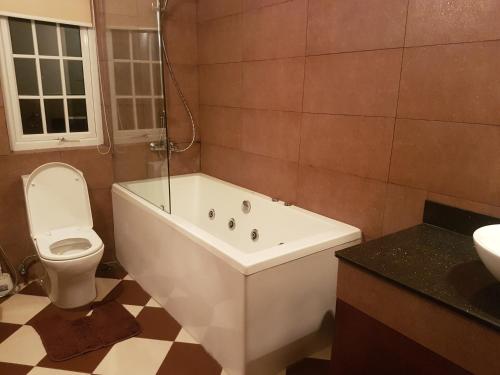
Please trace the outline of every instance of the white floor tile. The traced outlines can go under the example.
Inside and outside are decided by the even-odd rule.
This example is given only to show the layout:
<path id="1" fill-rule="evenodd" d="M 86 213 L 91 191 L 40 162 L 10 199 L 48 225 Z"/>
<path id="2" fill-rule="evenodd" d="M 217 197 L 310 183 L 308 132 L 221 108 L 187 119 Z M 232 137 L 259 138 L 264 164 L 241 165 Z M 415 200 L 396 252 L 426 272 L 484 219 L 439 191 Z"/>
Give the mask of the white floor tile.
<path id="1" fill-rule="evenodd" d="M 311 355 L 310 354 L 310 358 L 321 359 L 326 360 L 330 360 L 331 358 L 331 353 L 332 347 L 330 346 L 327 347 Z"/>
<path id="2" fill-rule="evenodd" d="M 11 297 L 0 305 L 0 321 L 5 323 L 24 324 L 27 322 L 37 314 L 44 308 L 50 304 L 50 300 L 46 297 L 18 294 L 17 294 Z"/>
<path id="3" fill-rule="evenodd" d="M 54 369 L 39 367 L 35 367 L 27 374 L 30 375 L 92 375 L 86 373 L 69 371 Z"/>
<path id="4" fill-rule="evenodd" d="M 39 336 L 32 326 L 22 326 L 4 341 L 0 345 L 0 362 L 6 362 L 27 365 L 33 366 L 39 363 L 39 362 L 46 354 L 44 347 Z"/>
<path id="5" fill-rule="evenodd" d="M 161 305 L 152 298 L 151 298 L 146 305 L 146 306 L 151 307 L 162 307 Z"/>
<path id="6" fill-rule="evenodd" d="M 175 340 L 177 342 L 189 343 L 194 344 L 199 344 L 183 327 Z"/>
<path id="7" fill-rule="evenodd" d="M 123 280 L 133 280 L 133 278 L 131 276 L 127 274 L 124 278 Z"/>
<path id="8" fill-rule="evenodd" d="M 127 309 L 134 317 L 137 317 L 144 307 L 143 306 L 131 305 L 127 305 L 123 304 L 123 307 Z"/>
<path id="9" fill-rule="evenodd" d="M 101 300 L 115 287 L 116 287 L 121 280 L 116 279 L 104 278 L 96 278 L 96 284 L 97 294 L 96 301 L 100 301 Z"/>
<path id="10" fill-rule="evenodd" d="M 110 351 L 94 371 L 94 374 L 105 375 L 126 375 L 149 374 L 155 374 L 161 365 L 171 347 L 172 342 L 138 338 L 132 338 L 114 345 Z"/>

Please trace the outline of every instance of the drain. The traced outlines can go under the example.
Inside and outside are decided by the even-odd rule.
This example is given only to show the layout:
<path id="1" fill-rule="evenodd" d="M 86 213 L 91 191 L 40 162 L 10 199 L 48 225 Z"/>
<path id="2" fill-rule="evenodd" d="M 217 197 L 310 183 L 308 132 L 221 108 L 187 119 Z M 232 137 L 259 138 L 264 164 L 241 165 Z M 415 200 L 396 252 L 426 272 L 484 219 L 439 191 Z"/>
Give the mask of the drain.
<path id="1" fill-rule="evenodd" d="M 228 227 L 230 230 L 234 230 L 236 226 L 236 223 L 234 218 L 231 218 L 228 223 Z"/>
<path id="2" fill-rule="evenodd" d="M 253 241 L 257 241 L 259 238 L 259 234 L 257 229 L 253 229 L 251 232 L 251 236 L 250 236 L 252 240 Z"/>
<path id="3" fill-rule="evenodd" d="M 213 220 L 215 217 L 215 211 L 214 209 L 210 209 L 208 213 L 208 216 L 210 220 Z"/>

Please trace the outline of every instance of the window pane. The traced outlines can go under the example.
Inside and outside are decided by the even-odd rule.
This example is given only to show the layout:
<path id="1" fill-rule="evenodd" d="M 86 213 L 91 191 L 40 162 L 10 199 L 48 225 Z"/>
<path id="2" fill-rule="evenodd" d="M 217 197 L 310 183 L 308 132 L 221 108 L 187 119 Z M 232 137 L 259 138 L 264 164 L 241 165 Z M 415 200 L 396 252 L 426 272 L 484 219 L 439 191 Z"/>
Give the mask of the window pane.
<path id="1" fill-rule="evenodd" d="M 136 60 L 149 60 L 149 32 L 132 32 L 132 38 L 133 58 Z"/>
<path id="2" fill-rule="evenodd" d="M 88 132 L 88 126 L 87 111 L 85 99 L 68 99 L 68 106 L 69 122 L 70 132 Z"/>
<path id="3" fill-rule="evenodd" d="M 42 80 L 42 84 L 43 90 L 44 95 L 62 95 L 62 90 L 60 70 L 60 65 L 59 60 L 47 60 L 41 59 L 40 64 Z"/>
<path id="4" fill-rule="evenodd" d="M 67 95 L 85 95 L 85 90 L 83 70 L 83 66 L 82 61 L 67 61 L 64 61 L 65 77 Z"/>
<path id="5" fill-rule="evenodd" d="M 116 95 L 132 95 L 131 72 L 131 67 L 130 63 L 120 63 L 114 63 L 115 85 Z"/>
<path id="6" fill-rule="evenodd" d="M 133 108 L 134 108 L 132 99 L 117 99 L 118 111 L 118 128 L 121 130 L 131 130 L 135 128 L 134 123 L 134 113 Z"/>
<path id="7" fill-rule="evenodd" d="M 55 56 L 59 55 L 58 49 L 57 38 L 57 26 L 53 23 L 43 22 L 35 21 L 39 55 L 46 55 Z"/>
<path id="8" fill-rule="evenodd" d="M 76 26 L 60 25 L 62 50 L 63 56 L 80 57 L 82 56 L 81 47 L 80 32 L 80 28 Z"/>
<path id="9" fill-rule="evenodd" d="M 153 120 L 153 116 L 152 99 L 137 99 L 136 102 L 137 113 L 138 129 L 147 129 L 154 128 Z"/>
<path id="10" fill-rule="evenodd" d="M 130 59 L 131 55 L 130 52 L 129 35 L 129 31 L 118 31 L 114 30 L 116 31 L 112 31 L 112 37 L 113 59 Z"/>
<path id="11" fill-rule="evenodd" d="M 160 64 L 152 64 L 153 74 L 153 83 L 154 95 L 161 95 L 161 69 Z"/>
<path id="12" fill-rule="evenodd" d="M 47 133 L 62 133 L 66 132 L 65 124 L 64 105 L 62 99 L 45 99 L 44 102 L 46 122 L 47 129 Z"/>
<path id="13" fill-rule="evenodd" d="M 39 99 L 19 99 L 20 105 L 21 116 L 22 122 L 23 134 L 43 134 L 43 127 L 41 114 L 40 103 Z"/>
<path id="14" fill-rule="evenodd" d="M 39 95 L 38 89 L 38 85 L 36 69 L 35 64 L 35 59 L 14 58 L 14 61 L 16 77 L 18 92 L 19 95 Z"/>
<path id="15" fill-rule="evenodd" d="M 14 54 L 34 54 L 34 48 L 31 21 L 27 20 L 20 19 L 14 18 L 9 18 L 9 23 L 10 33 L 13 51 Z"/>
<path id="16" fill-rule="evenodd" d="M 135 93 L 135 95 L 151 95 L 150 72 L 149 63 L 134 63 L 134 68 Z"/>

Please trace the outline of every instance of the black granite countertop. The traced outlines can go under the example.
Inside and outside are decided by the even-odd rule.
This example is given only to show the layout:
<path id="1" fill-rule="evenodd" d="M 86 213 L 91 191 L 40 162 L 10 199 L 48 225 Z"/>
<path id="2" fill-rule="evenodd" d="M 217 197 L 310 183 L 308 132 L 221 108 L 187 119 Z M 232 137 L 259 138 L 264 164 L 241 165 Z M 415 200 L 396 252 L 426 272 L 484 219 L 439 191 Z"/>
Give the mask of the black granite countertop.
<path id="1" fill-rule="evenodd" d="M 415 227 L 337 252 L 337 257 L 434 300 L 500 330 L 500 282 L 496 281 L 481 262 L 474 248 L 472 237 L 428 224 L 422 224 Z"/>

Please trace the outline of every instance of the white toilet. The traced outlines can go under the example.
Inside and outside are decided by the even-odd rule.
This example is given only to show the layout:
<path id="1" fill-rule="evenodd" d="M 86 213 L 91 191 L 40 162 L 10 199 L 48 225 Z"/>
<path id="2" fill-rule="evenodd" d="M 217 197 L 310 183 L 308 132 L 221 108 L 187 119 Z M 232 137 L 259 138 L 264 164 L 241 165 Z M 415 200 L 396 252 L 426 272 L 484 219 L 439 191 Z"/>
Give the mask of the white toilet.
<path id="1" fill-rule="evenodd" d="M 63 308 L 73 308 L 85 305 L 93 301 L 96 297 L 95 272 L 104 251 L 104 245 L 101 239 L 93 230 L 93 223 L 87 185 L 82 172 L 67 164 L 55 162 L 43 165 L 36 169 L 28 176 L 23 176 L 24 190 L 31 236 L 40 259 L 47 272 L 50 281 L 49 298 L 57 306 Z"/>

